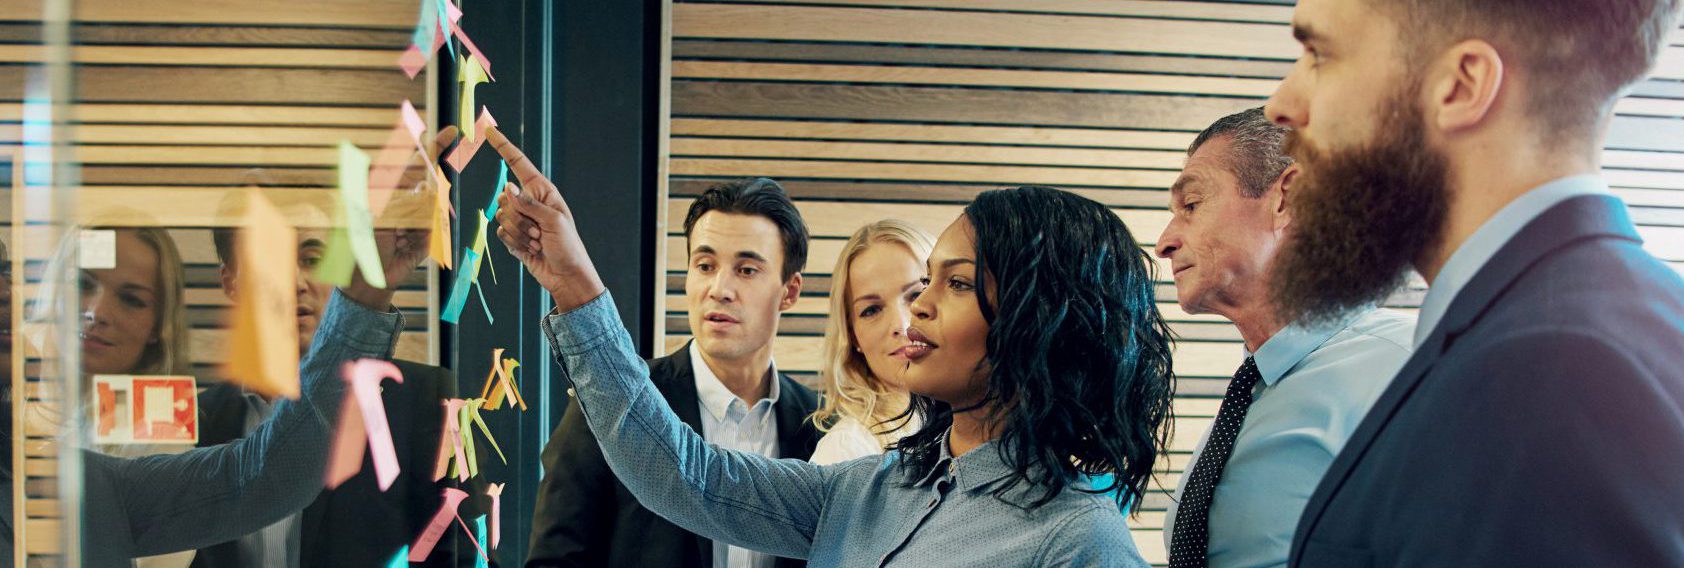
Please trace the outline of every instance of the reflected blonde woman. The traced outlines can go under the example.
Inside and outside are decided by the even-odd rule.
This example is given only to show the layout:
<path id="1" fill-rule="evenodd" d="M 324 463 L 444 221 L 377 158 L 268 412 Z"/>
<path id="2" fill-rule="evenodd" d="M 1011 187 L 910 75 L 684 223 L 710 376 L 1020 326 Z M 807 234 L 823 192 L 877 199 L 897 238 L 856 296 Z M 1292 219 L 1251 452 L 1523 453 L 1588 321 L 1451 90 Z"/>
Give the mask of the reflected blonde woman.
<path id="1" fill-rule="evenodd" d="M 908 222 L 887 218 L 859 228 L 845 244 L 834 269 L 821 372 L 824 391 L 820 409 L 810 418 L 825 435 L 818 443 L 811 461 L 820 465 L 880 454 L 890 445 L 919 427 L 908 410 L 910 394 L 895 380 L 907 364 L 906 347 L 911 344 L 905 333 L 912 319 L 910 306 L 924 288 L 925 264 L 933 245 L 933 238 Z"/>

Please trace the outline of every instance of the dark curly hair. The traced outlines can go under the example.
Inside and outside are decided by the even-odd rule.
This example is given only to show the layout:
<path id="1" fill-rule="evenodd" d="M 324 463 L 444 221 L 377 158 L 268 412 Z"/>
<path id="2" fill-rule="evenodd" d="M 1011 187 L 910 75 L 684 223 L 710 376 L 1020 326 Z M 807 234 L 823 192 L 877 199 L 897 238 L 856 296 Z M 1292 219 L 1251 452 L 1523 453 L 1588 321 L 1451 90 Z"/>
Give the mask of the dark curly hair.
<path id="1" fill-rule="evenodd" d="M 1011 503 L 1029 510 L 1048 503 L 1079 476 L 1113 474 L 1111 485 L 1080 490 L 1114 494 L 1120 504 L 1138 503 L 1147 488 L 1157 456 L 1166 451 L 1173 395 L 1170 330 L 1155 305 L 1155 264 L 1116 215 L 1098 202 L 1061 190 L 1034 186 L 982 192 L 963 211 L 975 229 L 977 282 L 993 281 L 995 293 L 977 295 L 982 313 L 989 326 L 983 371 L 987 373 L 987 396 L 976 407 L 958 409 L 924 396 L 914 396 L 908 415 L 916 414 L 926 426 L 895 445 L 914 471 L 926 471 L 940 459 L 943 440 L 955 413 L 986 407 L 1000 427 L 995 446 L 1014 474 L 992 494 L 1007 502 L 1006 493 L 1023 486 L 1040 494 L 1029 503 Z"/>

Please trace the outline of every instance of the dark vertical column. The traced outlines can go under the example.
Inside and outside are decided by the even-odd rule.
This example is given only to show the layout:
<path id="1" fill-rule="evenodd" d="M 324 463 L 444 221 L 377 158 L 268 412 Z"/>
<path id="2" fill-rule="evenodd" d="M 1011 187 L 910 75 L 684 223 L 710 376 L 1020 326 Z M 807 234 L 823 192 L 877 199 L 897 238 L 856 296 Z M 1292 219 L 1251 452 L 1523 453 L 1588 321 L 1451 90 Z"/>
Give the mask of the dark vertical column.
<path id="1" fill-rule="evenodd" d="M 490 108 L 501 129 L 559 186 L 578 220 L 580 232 L 642 355 L 651 355 L 655 239 L 657 127 L 660 56 L 660 1 L 597 0 L 585 2 L 462 0 L 463 27 L 491 61 L 496 82 L 479 86 L 476 103 Z M 476 294 L 471 296 L 457 326 L 445 325 L 445 364 L 457 370 L 462 397 L 478 397 L 491 366 L 492 349 L 502 348 L 522 362 L 518 378 L 529 407 L 525 412 L 496 411 L 483 413 L 509 461 L 504 466 L 481 441 L 481 472 L 487 481 L 508 483 L 502 497 L 502 542 L 496 556 L 501 566 L 521 566 L 526 556 L 541 469 L 540 453 L 567 404 L 565 383 L 537 326 L 551 306 L 547 293 L 521 271 L 519 263 L 493 238 L 486 256 L 498 273 L 494 284 L 488 271 L 479 275 L 494 322 L 489 322 Z M 454 234 L 458 250 L 471 243 L 478 226 L 473 217 L 496 192 L 497 158 L 488 147 L 458 176 L 456 201 L 459 217 Z M 458 87 L 454 63 L 439 73 L 442 123 L 454 123 Z M 440 301 L 448 296 L 452 273 L 443 273 Z"/>

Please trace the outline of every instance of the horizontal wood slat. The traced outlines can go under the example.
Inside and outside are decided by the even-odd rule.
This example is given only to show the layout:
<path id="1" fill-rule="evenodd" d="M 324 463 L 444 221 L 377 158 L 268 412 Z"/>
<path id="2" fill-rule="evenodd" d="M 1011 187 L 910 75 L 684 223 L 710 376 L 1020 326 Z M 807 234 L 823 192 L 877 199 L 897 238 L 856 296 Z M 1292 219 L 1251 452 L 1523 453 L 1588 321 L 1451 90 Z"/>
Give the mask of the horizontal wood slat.
<path id="1" fill-rule="evenodd" d="M 827 41 L 1068 49 L 1144 53 L 1180 53 L 1211 56 L 1293 59 L 1301 52 L 1285 25 L 1186 21 L 1158 19 L 991 13 L 960 11 L 929 11 L 859 8 L 702 4 L 678 3 L 673 6 L 673 37 L 757 38 L 771 40 Z"/>

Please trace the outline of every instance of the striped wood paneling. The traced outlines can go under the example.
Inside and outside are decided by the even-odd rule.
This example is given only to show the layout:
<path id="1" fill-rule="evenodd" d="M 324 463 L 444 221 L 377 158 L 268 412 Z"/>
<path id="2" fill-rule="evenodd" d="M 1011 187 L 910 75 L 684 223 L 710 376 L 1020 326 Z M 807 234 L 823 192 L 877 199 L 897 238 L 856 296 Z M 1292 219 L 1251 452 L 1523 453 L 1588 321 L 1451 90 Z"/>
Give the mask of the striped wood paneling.
<path id="1" fill-rule="evenodd" d="M 417 0 L 378 0 L 350 3 L 310 0 L 277 3 L 258 0 L 78 0 L 71 53 L 75 86 L 73 141 L 81 168 L 76 198 L 78 217 L 109 219 L 114 211 L 128 224 L 169 227 L 186 263 L 192 356 L 202 384 L 218 380 L 226 351 L 225 315 L 230 304 L 221 291 L 209 228 L 237 223 L 218 214 L 223 195 L 250 182 L 249 170 L 262 169 L 271 201 L 332 203 L 337 156 L 333 146 L 345 139 L 375 155 L 399 119 L 398 105 L 407 98 L 429 115 L 431 73 L 411 80 L 395 65 L 409 41 L 419 7 Z M 22 140 L 24 84 L 47 55 L 41 43 L 41 0 L 27 0 L 0 15 L 0 155 L 8 155 Z M 56 449 L 52 429 L 27 428 L 18 486 L 25 520 L 20 551 L 31 563 L 52 562 L 61 551 L 56 507 Z M 430 361 L 437 332 L 431 316 L 432 278 L 423 272 L 405 282 L 396 300 L 410 324 L 398 348 L 400 358 Z M 13 229 L 5 240 L 26 259 L 16 292 L 19 310 L 35 290 L 53 240 L 45 228 L 32 226 Z M 3 204 L 9 227 L 14 210 L 39 212 L 46 195 L 30 189 Z M 31 403 L 56 397 L 56 390 L 32 381 L 22 389 Z M 29 362 L 25 374 L 35 377 L 40 364 Z"/>
<path id="2" fill-rule="evenodd" d="M 844 238 L 863 223 L 889 216 L 908 219 L 937 234 L 979 190 L 1012 185 L 1045 184 L 1075 191 L 1111 206 L 1143 243 L 1152 243 L 1168 219 L 1166 189 L 1179 172 L 1185 148 L 1197 132 L 1224 114 L 1262 104 L 1299 52 L 1289 33 L 1290 5 L 1149 0 L 759 0 L 750 2 L 678 2 L 673 5 L 671 163 L 666 279 L 656 283 L 667 299 L 666 347 L 677 348 L 687 337 L 682 217 L 691 200 L 714 181 L 745 176 L 776 177 L 795 197 L 813 233 L 805 290 L 798 306 L 784 315 L 775 347 L 779 366 L 811 381 L 818 364 L 831 268 Z M 1683 30 L 1675 35 L 1656 73 L 1619 104 L 1608 144 L 1606 176 L 1631 207 L 1650 250 L 1684 272 L 1684 55 Z M 1179 377 L 1174 442 L 1161 483 L 1133 524 L 1139 549 L 1155 564 L 1167 561 L 1162 541 L 1163 510 L 1196 441 L 1210 423 L 1224 387 L 1242 357 L 1239 334 L 1222 318 L 1184 314 L 1174 303 L 1174 286 L 1160 270 L 1160 306 L 1179 336 L 1175 361 Z M 1394 297 L 1392 307 L 1413 312 L 1422 294 L 1419 285 Z"/>

